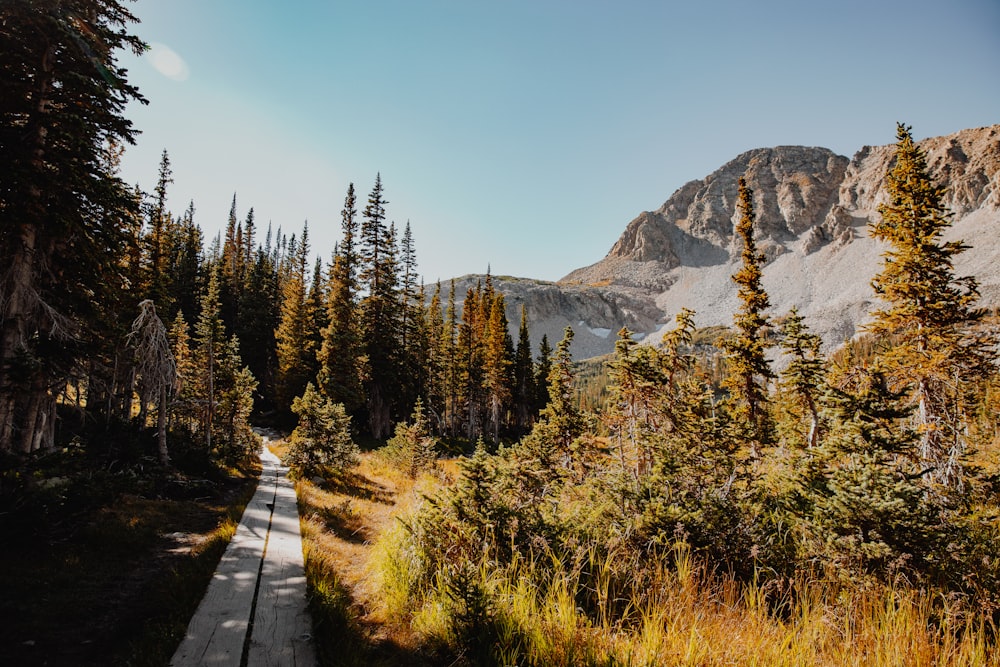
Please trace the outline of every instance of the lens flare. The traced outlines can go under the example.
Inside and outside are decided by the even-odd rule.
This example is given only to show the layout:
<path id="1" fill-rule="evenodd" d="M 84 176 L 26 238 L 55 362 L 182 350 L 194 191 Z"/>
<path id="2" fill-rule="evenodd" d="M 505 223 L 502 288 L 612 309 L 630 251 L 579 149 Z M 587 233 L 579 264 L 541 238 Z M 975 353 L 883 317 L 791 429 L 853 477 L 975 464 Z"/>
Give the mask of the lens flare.
<path id="1" fill-rule="evenodd" d="M 185 81 L 189 76 L 189 69 L 182 57 L 173 50 L 167 46 L 159 43 L 151 43 L 147 55 L 153 67 L 164 76 L 175 81 Z"/>

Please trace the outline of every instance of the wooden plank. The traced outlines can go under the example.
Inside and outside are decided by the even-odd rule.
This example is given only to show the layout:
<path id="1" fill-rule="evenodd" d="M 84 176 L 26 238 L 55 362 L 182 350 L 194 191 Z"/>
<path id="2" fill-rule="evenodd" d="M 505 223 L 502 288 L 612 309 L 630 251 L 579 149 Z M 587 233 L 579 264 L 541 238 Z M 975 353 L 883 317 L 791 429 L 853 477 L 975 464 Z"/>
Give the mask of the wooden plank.
<path id="1" fill-rule="evenodd" d="M 241 660 L 252 611 L 253 601 L 271 518 L 271 505 L 274 501 L 277 475 L 277 462 L 265 461 L 256 492 L 245 510 L 235 534 L 224 554 L 203 599 L 190 622 L 185 636 L 169 664 L 175 667 L 184 667 L 198 665 L 239 665 Z"/>
<path id="2" fill-rule="evenodd" d="M 300 526 L 294 486 L 287 476 L 288 468 L 280 467 L 278 474 L 270 532 L 263 564 L 247 664 L 251 667 L 276 666 L 314 667 L 317 662 L 312 640 L 312 623 L 307 607 L 306 583 Z"/>

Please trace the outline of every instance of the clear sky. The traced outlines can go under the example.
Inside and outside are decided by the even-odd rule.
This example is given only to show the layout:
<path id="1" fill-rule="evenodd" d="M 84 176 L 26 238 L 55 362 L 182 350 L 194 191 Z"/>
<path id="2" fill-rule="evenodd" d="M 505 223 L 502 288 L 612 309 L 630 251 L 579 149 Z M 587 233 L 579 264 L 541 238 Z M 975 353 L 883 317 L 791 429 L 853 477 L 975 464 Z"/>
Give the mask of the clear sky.
<path id="1" fill-rule="evenodd" d="M 313 250 L 328 259 L 340 235 L 340 214 L 349 181 L 355 184 L 361 208 L 380 172 L 392 221 L 412 225 L 420 271 L 428 283 L 478 271 L 553 280 L 602 258 L 633 216 L 658 207 L 686 181 L 701 179 L 746 149 L 780 145 L 824 146 L 849 157 L 862 146 L 893 143 L 897 120 L 910 124 L 918 139 L 1000 122 L 1000 3 L 996 0 L 850 0 L 837 2 L 720 0 L 294 0 L 140 0 L 129 5 L 141 22 L 133 31 L 153 47 L 142 59 L 121 56 L 150 105 L 129 107 L 128 115 L 143 134 L 125 156 L 123 178 L 152 192 L 162 150 L 168 150 L 174 173 L 168 207 L 179 214 L 194 200 L 197 221 L 211 238 L 224 226 L 234 193 L 241 220 L 253 206 L 257 223 L 299 234 L 307 219 Z"/>

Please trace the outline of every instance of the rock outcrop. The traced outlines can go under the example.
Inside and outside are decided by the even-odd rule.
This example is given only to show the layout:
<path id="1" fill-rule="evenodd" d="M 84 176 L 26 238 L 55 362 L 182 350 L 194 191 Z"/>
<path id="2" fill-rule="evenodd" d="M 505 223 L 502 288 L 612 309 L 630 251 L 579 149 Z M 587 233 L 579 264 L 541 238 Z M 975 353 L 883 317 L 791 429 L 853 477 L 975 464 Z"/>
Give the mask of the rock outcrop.
<path id="1" fill-rule="evenodd" d="M 894 157 L 894 145 L 861 148 L 850 160 L 824 148 L 780 147 L 747 151 L 704 179 L 684 184 L 658 210 L 642 213 L 631 222 L 603 260 L 572 272 L 556 283 L 494 278 L 497 288 L 508 295 L 508 317 L 516 328 L 522 303 L 526 305 L 536 341 L 544 330 L 554 344 L 567 324 L 575 327 L 574 355 L 579 359 L 612 351 L 617 330 L 624 326 L 655 342 L 682 306 L 695 309 L 697 326 L 728 324 L 737 305 L 735 287 L 730 278 L 737 268 L 740 253 L 734 243 L 738 178 L 745 177 L 754 194 L 758 245 L 765 254 L 764 285 L 770 295 L 773 315 L 782 315 L 795 305 L 829 348 L 856 334 L 876 301 L 869 283 L 877 272 L 884 247 L 868 237 L 868 223 L 877 219 L 879 204 L 885 200 L 884 177 Z M 932 177 L 946 188 L 946 203 L 954 215 L 947 239 L 962 239 L 972 248 L 958 257 L 955 266 L 957 275 L 975 275 L 980 282 L 984 306 L 1000 306 L 1000 165 L 1000 124 L 921 141 Z"/>

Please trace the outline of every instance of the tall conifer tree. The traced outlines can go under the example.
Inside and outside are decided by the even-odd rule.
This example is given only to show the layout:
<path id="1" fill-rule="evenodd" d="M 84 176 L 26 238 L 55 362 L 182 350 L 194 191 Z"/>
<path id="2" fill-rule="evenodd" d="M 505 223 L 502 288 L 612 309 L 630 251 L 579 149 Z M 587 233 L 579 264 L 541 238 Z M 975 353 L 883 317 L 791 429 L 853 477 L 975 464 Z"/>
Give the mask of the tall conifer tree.
<path id="1" fill-rule="evenodd" d="M 773 439 L 773 431 L 768 410 L 767 382 L 774 377 L 765 355 L 768 344 L 765 338 L 765 327 L 769 324 L 765 312 L 770 306 L 769 299 L 762 285 L 762 265 L 765 258 L 758 250 L 754 238 L 755 216 L 753 206 L 753 193 L 742 176 L 738 182 L 738 210 L 740 215 L 736 230 L 742 242 L 741 256 L 743 265 L 732 278 L 737 285 L 740 307 L 734 316 L 735 336 L 723 342 L 727 355 L 728 376 L 724 384 L 729 391 L 734 415 L 734 425 L 741 431 L 740 435 L 748 441 L 751 458 L 758 459 L 761 447 Z"/>
<path id="2" fill-rule="evenodd" d="M 380 175 L 378 175 L 363 215 L 359 252 L 360 260 L 359 278 L 366 293 L 361 302 L 362 337 L 367 364 L 364 373 L 364 387 L 369 429 L 373 436 L 382 439 L 390 434 L 396 390 L 398 386 L 397 365 L 399 337 L 399 291 L 394 227 L 386 225 L 385 199 Z"/>
<path id="3" fill-rule="evenodd" d="M 337 247 L 330 271 L 326 308 L 327 325 L 323 332 L 323 339 L 319 353 L 319 364 L 318 383 L 321 392 L 335 403 L 343 404 L 349 415 L 354 415 L 364 403 L 360 383 L 360 344 L 357 297 L 358 291 L 358 272 L 359 257 L 357 251 L 358 226 L 355 189 L 352 182 L 348 187 L 341 215 L 341 239 Z"/>
<path id="4" fill-rule="evenodd" d="M 116 60 L 118 51 L 127 48 L 140 55 L 145 46 L 127 30 L 136 18 L 116 0 L 68 0 L 64 2 L 0 2 L 0 168 L 0 450 L 30 450 L 53 446 L 56 398 L 88 347 L 107 344 L 102 330 L 108 324 L 97 306 L 110 296 L 106 292 L 123 282 L 121 259 L 139 203 L 133 193 L 108 167 L 105 150 L 108 143 L 131 143 L 135 132 L 123 112 L 130 100 L 144 101 Z"/>
<path id="5" fill-rule="evenodd" d="M 166 207 L 168 185 L 173 182 L 168 153 L 164 149 L 161 159 L 157 184 L 154 190 L 154 199 L 149 207 L 148 218 L 148 228 L 144 237 L 146 249 L 146 293 L 154 302 L 161 313 L 168 313 L 172 307 L 169 301 L 171 296 L 168 285 L 170 278 L 171 219 Z"/>
<path id="6" fill-rule="evenodd" d="M 294 252 L 288 263 L 288 273 L 282 288 L 280 320 L 275 332 L 277 359 L 276 388 L 279 410 L 289 414 L 293 398 L 301 395 L 307 385 L 315 376 L 316 350 L 313 322 L 310 317 L 306 276 L 309 249 L 308 234 L 308 224 L 303 230 L 302 241 L 292 243 Z"/>
<path id="7" fill-rule="evenodd" d="M 978 283 L 973 277 L 955 277 L 952 259 L 969 247 L 958 241 L 942 241 L 942 234 L 950 225 L 950 216 L 943 203 L 944 189 L 932 183 L 923 150 L 914 142 L 909 126 L 898 124 L 895 160 L 885 179 L 889 201 L 879 207 L 881 219 L 870 227 L 872 236 L 889 244 L 881 271 L 872 282 L 876 293 L 886 302 L 886 307 L 875 312 L 869 331 L 895 341 L 884 357 L 892 389 L 908 387 L 915 409 L 920 455 L 930 469 L 927 479 L 955 488 L 962 483 L 961 459 L 965 452 L 966 394 L 971 380 L 988 372 L 995 354 L 985 337 L 970 328 L 985 315 L 976 305 L 979 298 Z"/>
<path id="8" fill-rule="evenodd" d="M 515 352 L 514 369 L 514 395 L 513 399 L 516 424 L 520 430 L 529 427 L 532 419 L 532 405 L 535 394 L 534 368 L 526 308 L 522 303 L 518 340 Z"/>

